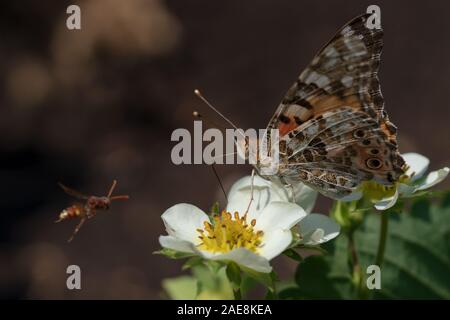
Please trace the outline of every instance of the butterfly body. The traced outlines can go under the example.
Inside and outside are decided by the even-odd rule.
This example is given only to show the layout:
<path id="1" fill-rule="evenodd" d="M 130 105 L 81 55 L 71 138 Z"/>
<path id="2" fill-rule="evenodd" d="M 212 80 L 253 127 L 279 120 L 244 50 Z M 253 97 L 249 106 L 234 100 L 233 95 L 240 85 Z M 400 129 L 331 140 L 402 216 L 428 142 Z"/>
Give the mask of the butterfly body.
<path id="1" fill-rule="evenodd" d="M 270 129 L 279 129 L 279 166 L 276 174 L 261 177 L 291 185 L 301 182 L 334 199 L 343 199 L 352 193 L 364 181 L 372 180 L 384 185 L 393 185 L 405 171 L 404 161 L 398 151 L 396 136 L 396 127 L 390 122 L 386 112 L 377 74 L 382 46 L 382 29 L 370 29 L 365 26 L 369 14 L 357 17 L 344 26 L 319 52 L 288 91 L 268 125 L 265 143 L 270 144 Z M 261 172 L 262 162 L 258 162 L 255 166 L 257 172 Z"/>

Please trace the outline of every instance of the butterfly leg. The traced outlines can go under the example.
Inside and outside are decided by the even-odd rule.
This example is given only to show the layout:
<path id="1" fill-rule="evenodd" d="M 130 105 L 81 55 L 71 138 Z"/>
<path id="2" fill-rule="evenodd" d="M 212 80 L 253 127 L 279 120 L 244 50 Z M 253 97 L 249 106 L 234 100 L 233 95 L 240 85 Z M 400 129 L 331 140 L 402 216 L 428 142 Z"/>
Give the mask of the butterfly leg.
<path id="1" fill-rule="evenodd" d="M 288 184 L 284 186 L 287 188 L 290 188 L 291 190 L 291 202 L 295 203 L 296 196 L 295 194 L 295 190 L 292 184 Z"/>
<path id="2" fill-rule="evenodd" d="M 68 241 L 69 243 L 73 240 L 75 236 L 81 228 L 85 221 L 86 221 L 87 217 L 83 217 L 80 222 L 76 227 L 71 237 L 70 237 Z"/>
<path id="3" fill-rule="evenodd" d="M 251 179 L 251 195 L 249 203 L 244 215 L 248 215 L 247 214 L 254 199 L 254 181 L 255 173 L 255 169 L 252 170 Z"/>

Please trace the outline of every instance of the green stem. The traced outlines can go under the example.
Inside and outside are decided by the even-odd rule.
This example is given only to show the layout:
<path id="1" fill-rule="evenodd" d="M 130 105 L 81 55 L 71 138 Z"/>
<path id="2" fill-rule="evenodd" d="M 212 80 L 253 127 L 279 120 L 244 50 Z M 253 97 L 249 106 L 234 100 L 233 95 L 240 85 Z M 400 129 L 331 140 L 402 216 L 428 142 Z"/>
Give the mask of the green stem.
<path id="1" fill-rule="evenodd" d="M 380 219 L 380 235 L 379 240 L 378 249 L 375 261 L 375 265 L 376 263 L 380 268 L 383 262 L 386 244 L 388 227 L 388 213 L 384 212 L 381 212 L 380 215 L 381 215 Z"/>
<path id="2" fill-rule="evenodd" d="M 227 265 L 226 270 L 226 274 L 231 286 L 233 290 L 234 298 L 236 300 L 242 300 L 242 296 L 241 287 L 242 283 L 241 272 L 240 268 L 236 263 L 232 262 Z"/>
<path id="3" fill-rule="evenodd" d="M 358 293 L 360 288 L 362 279 L 361 267 L 360 265 L 358 256 L 355 245 L 354 240 L 353 232 L 350 232 L 348 235 L 349 242 L 348 243 L 349 250 L 351 255 L 351 259 L 353 270 L 353 280 L 355 284 L 358 289 Z"/>
<path id="4" fill-rule="evenodd" d="M 234 300 L 242 300 L 242 296 L 241 289 L 239 288 L 234 288 L 233 291 L 234 296 Z"/>
<path id="5" fill-rule="evenodd" d="M 275 272 L 276 271 L 272 271 L 270 275 L 271 281 L 270 285 L 268 288 L 268 295 L 270 292 L 270 298 L 273 300 L 277 300 L 279 299 L 277 290 L 276 286 L 276 282 L 278 278 L 278 277 Z"/>

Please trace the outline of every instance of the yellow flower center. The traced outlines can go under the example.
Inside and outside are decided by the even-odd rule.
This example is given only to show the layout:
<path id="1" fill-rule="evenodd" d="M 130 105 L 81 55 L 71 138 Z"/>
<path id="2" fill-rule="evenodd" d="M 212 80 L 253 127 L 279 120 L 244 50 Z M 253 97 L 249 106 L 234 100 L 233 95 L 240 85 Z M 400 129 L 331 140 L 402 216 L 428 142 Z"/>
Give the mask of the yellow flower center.
<path id="1" fill-rule="evenodd" d="M 262 241 L 263 231 L 255 231 L 254 228 L 256 221 L 254 218 L 250 223 L 247 223 L 247 216 L 239 217 L 238 211 L 234 213 L 234 219 L 230 212 L 222 211 L 223 213 L 213 216 L 213 222 L 204 222 L 204 229 L 197 229 L 201 243 L 197 246 L 201 249 L 216 253 L 225 253 L 237 248 L 241 248 L 242 247 L 250 250 L 256 252 Z"/>
<path id="2" fill-rule="evenodd" d="M 361 187 L 365 195 L 372 201 L 376 202 L 384 198 L 390 197 L 394 195 L 397 188 L 397 183 L 409 184 L 413 175 L 409 176 L 406 174 L 402 174 L 399 178 L 394 184 L 390 186 L 386 186 L 378 183 L 374 181 L 366 181 L 362 183 Z M 403 169 L 405 172 L 408 170 L 408 166 L 406 164 Z"/>
<path id="3" fill-rule="evenodd" d="M 396 184 L 395 184 L 391 186 L 386 186 L 373 181 L 366 181 L 362 183 L 362 188 L 365 195 L 367 197 L 371 200 L 376 202 L 384 198 L 390 197 L 394 195 L 396 188 Z"/>

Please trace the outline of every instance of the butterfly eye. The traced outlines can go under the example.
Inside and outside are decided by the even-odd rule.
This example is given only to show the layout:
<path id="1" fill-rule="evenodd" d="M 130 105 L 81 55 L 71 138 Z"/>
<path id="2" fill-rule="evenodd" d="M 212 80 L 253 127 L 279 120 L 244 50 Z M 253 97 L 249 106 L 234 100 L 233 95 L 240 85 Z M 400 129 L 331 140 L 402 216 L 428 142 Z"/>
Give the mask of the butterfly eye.
<path id="1" fill-rule="evenodd" d="M 379 159 L 375 158 L 369 158 L 366 162 L 367 167 L 371 169 L 378 169 L 382 166 L 382 162 Z"/>
<path id="2" fill-rule="evenodd" d="M 356 129 L 358 130 L 355 130 L 353 134 L 355 138 L 361 138 L 365 137 L 365 131 L 361 129 Z"/>

